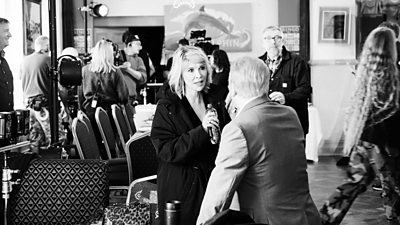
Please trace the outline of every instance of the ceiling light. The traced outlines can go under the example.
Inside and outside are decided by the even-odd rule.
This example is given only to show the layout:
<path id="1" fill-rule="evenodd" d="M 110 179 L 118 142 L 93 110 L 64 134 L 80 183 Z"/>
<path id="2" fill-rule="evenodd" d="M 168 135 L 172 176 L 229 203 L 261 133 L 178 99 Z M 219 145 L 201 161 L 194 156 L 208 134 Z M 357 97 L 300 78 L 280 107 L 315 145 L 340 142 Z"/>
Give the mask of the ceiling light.
<path id="1" fill-rule="evenodd" d="M 108 7 L 106 5 L 102 4 L 93 4 L 91 8 L 92 9 L 91 11 L 91 15 L 94 16 L 99 17 L 103 17 L 107 16 L 107 15 L 109 11 Z"/>

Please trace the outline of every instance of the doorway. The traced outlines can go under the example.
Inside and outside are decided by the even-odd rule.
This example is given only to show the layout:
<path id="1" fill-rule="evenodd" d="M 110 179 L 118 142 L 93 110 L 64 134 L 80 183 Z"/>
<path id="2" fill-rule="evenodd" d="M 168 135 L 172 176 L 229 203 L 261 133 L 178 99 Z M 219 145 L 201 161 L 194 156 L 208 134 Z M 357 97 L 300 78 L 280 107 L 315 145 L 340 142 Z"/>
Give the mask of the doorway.
<path id="1" fill-rule="evenodd" d="M 160 65 L 162 50 L 164 39 L 164 33 L 165 31 L 164 26 L 138 26 L 136 27 L 129 27 L 129 31 L 134 34 L 137 34 L 140 38 L 142 45 L 143 49 L 148 53 L 151 60 L 155 68 L 155 73 L 146 83 L 163 83 L 164 81 L 163 73 L 164 67 Z M 155 87 L 147 87 L 147 97 L 148 103 L 156 104 L 156 94 L 159 88 Z"/>

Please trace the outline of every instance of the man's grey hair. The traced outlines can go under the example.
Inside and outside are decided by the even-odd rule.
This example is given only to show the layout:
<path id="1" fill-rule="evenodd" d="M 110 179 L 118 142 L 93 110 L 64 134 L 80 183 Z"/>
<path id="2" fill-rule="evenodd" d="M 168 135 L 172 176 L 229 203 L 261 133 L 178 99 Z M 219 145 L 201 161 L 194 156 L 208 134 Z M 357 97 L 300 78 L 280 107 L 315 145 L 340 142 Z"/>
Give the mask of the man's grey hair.
<path id="1" fill-rule="evenodd" d="M 38 52 L 42 50 L 45 50 L 43 49 L 47 46 L 45 46 L 49 40 L 50 39 L 46 36 L 42 36 L 44 35 L 40 36 L 35 39 L 34 46 L 36 52 Z"/>
<path id="2" fill-rule="evenodd" d="M 268 94 L 270 74 L 269 70 L 263 61 L 257 58 L 245 56 L 238 59 L 232 64 L 229 79 L 229 89 L 233 88 L 240 96 L 248 98 L 260 96 Z"/>
<path id="3" fill-rule="evenodd" d="M 264 34 L 266 31 L 274 31 L 275 30 L 279 31 L 282 36 L 283 36 L 283 31 L 277 26 L 269 26 L 265 28 L 264 28 L 262 33 Z"/>

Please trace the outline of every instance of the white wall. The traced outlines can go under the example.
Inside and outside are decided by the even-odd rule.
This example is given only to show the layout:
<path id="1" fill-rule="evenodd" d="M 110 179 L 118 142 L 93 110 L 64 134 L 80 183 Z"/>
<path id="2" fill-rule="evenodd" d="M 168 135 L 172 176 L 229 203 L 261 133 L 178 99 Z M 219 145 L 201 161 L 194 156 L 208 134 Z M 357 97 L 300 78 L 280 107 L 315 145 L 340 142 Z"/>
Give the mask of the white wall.
<path id="1" fill-rule="evenodd" d="M 337 154 L 337 148 L 340 144 L 343 126 L 343 121 L 344 113 L 353 85 L 353 77 L 351 74 L 352 65 L 347 65 L 354 62 L 356 53 L 355 50 L 355 16 L 356 8 L 355 1 L 343 0 L 311 0 L 310 5 L 310 43 L 311 71 L 313 91 L 313 102 L 320 115 L 322 130 L 322 144 L 320 154 Z M 200 4 L 204 3 L 211 4 L 252 2 L 252 30 L 253 34 L 252 47 L 252 51 L 243 53 L 229 53 L 230 60 L 234 60 L 238 57 L 244 55 L 257 56 L 261 55 L 264 51 L 262 47 L 261 32 L 263 28 L 269 25 L 278 25 L 278 0 L 202 0 L 192 0 L 196 4 Z M 319 9 L 321 6 L 326 7 L 349 7 L 351 10 L 351 24 L 350 39 L 349 44 L 323 43 L 318 43 Z M 108 16 L 112 17 L 135 16 L 164 16 L 164 5 L 168 4 L 173 4 L 175 0 L 153 0 L 140 2 L 128 0 L 99 0 L 99 2 L 107 4 L 110 10 Z M 191 0 L 177 0 L 178 1 L 186 1 L 191 2 Z"/>
<path id="2" fill-rule="evenodd" d="M 273 25 L 278 25 L 278 0 L 153 0 L 141 1 L 138 4 L 138 1 L 124 0 L 99 0 L 95 2 L 103 3 L 107 5 L 109 9 L 108 17 L 137 16 L 164 16 L 164 5 L 173 5 L 174 1 L 185 2 L 194 2 L 196 5 L 201 4 L 213 4 L 236 3 L 241 3 L 252 2 L 252 18 L 242 18 L 244 19 L 252 19 L 252 30 L 253 34 L 252 47 L 252 52 L 229 53 L 230 60 L 235 60 L 237 57 L 245 55 L 257 56 L 261 55 L 264 51 L 262 47 L 261 32 L 266 26 Z"/>
<path id="3" fill-rule="evenodd" d="M 341 149 L 344 120 L 344 114 L 348 104 L 350 96 L 354 86 L 354 77 L 351 72 L 354 67 L 354 63 L 356 55 L 355 48 L 355 26 L 356 8 L 355 1 L 343 0 L 328 1 L 324 0 L 314 0 L 310 2 L 310 51 L 311 71 L 313 91 L 313 101 L 314 105 L 318 110 L 320 115 L 322 132 L 322 143 L 319 155 L 341 154 Z M 318 43 L 319 15 L 319 7 L 349 7 L 351 10 L 350 42 L 342 44 L 336 43 Z"/>
<path id="4" fill-rule="evenodd" d="M 22 102 L 22 88 L 18 73 L 20 64 L 23 56 L 23 25 L 22 5 L 22 1 L 8 0 L 3 0 L 0 4 L 0 17 L 6 18 L 10 23 L 9 25 L 12 36 L 9 41 L 9 46 L 4 49 L 6 53 L 5 57 L 7 60 L 14 77 L 14 97 L 15 109 L 24 108 Z"/>

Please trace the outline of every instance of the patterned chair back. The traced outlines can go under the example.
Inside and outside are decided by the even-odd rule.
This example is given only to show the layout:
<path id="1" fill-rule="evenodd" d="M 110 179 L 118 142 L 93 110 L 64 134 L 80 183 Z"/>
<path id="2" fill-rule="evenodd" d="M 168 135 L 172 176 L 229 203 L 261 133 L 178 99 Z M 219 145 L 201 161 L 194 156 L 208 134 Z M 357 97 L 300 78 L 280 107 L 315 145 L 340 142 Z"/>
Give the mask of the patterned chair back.
<path id="1" fill-rule="evenodd" d="M 126 146 L 127 156 L 129 162 L 127 166 L 130 166 L 132 176 L 130 179 L 131 182 L 136 179 L 154 175 L 158 174 L 157 173 L 158 165 L 158 161 L 155 149 L 151 141 L 150 136 L 150 131 L 140 136 L 132 137 L 128 142 Z"/>
<path id="2" fill-rule="evenodd" d="M 133 202 L 146 202 L 150 204 L 150 217 L 151 225 L 158 225 L 159 223 L 157 200 L 157 179 L 158 161 L 156 153 L 156 150 L 153 145 L 150 138 L 150 132 L 148 132 L 136 137 L 133 137 L 128 141 L 126 146 L 127 156 L 130 168 L 132 179 L 128 191 L 126 203 L 128 205 Z"/>
<path id="3" fill-rule="evenodd" d="M 9 223 L 17 225 L 42 224 L 75 224 L 89 224 L 91 220 L 101 219 L 103 210 L 108 204 L 108 176 L 107 178 L 108 165 L 106 161 L 96 160 L 41 160 L 33 160 L 28 169 L 24 175 L 19 189 L 16 194 L 15 198 L 11 198 L 10 207 Z"/>

